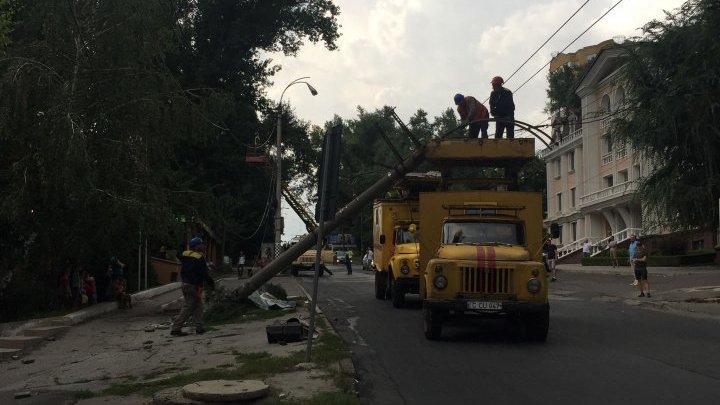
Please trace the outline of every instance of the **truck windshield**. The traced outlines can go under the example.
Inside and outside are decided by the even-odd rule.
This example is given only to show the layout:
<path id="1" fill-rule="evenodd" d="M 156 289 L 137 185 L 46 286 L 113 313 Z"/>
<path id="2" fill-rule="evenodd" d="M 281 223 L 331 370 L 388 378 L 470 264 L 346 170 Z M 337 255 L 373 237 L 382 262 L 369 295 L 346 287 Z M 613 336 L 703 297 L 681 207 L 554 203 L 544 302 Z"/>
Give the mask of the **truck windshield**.
<path id="1" fill-rule="evenodd" d="M 407 228 L 400 228 L 395 230 L 395 245 L 410 243 L 417 243 L 419 236 L 419 230 L 417 230 L 413 233 L 409 232 Z"/>
<path id="2" fill-rule="evenodd" d="M 456 222 L 445 222 L 443 229 L 443 244 L 499 244 L 524 245 L 524 231 L 522 223 L 510 222 L 463 222 L 460 221 Z"/>

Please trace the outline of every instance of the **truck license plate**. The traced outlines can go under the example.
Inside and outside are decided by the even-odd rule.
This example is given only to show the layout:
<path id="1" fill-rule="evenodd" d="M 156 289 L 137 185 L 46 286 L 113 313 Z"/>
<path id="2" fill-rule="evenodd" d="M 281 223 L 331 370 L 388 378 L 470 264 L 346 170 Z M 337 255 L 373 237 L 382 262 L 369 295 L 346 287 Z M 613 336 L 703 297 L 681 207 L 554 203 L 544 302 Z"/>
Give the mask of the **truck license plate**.
<path id="1" fill-rule="evenodd" d="M 477 310 L 502 310 L 502 302 L 495 302 L 473 301 L 468 301 L 467 304 L 468 309 Z"/>

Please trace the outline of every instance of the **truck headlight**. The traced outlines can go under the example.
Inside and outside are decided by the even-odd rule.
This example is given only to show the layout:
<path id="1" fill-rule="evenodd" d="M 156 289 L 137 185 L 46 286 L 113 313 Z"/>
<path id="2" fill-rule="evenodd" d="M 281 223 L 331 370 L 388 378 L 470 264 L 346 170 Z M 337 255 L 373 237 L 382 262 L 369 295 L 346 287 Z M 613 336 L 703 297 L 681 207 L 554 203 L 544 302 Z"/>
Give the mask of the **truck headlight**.
<path id="1" fill-rule="evenodd" d="M 403 264 L 400 269 L 401 273 L 406 275 L 408 274 L 410 270 L 407 264 Z"/>
<path id="2" fill-rule="evenodd" d="M 539 280 L 535 278 L 531 278 L 527 283 L 527 289 L 529 293 L 535 294 L 539 292 L 542 286 L 542 284 Z"/>
<path id="3" fill-rule="evenodd" d="M 447 278 L 443 275 L 439 275 L 434 278 L 434 282 L 433 283 L 436 288 L 441 290 L 446 288 L 448 283 L 448 282 Z"/>
<path id="4" fill-rule="evenodd" d="M 419 260 L 415 259 L 414 263 L 415 265 L 415 269 L 418 270 L 420 269 L 420 264 Z"/>

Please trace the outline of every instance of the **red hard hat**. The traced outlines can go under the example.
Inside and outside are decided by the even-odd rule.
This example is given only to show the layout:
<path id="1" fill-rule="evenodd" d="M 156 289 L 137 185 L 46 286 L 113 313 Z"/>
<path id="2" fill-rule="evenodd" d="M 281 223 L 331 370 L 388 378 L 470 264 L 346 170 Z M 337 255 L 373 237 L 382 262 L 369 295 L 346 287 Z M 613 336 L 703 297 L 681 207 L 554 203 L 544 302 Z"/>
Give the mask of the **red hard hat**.
<path id="1" fill-rule="evenodd" d="M 503 84 L 504 82 L 503 78 L 499 76 L 496 76 L 492 78 L 491 84 Z"/>

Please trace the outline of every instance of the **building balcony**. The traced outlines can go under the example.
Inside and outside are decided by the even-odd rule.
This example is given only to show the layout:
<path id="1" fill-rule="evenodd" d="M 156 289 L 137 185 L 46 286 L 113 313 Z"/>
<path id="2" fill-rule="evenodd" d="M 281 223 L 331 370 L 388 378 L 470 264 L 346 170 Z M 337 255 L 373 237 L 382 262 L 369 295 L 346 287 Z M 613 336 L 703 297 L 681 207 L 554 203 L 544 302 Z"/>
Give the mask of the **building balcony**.
<path id="1" fill-rule="evenodd" d="M 538 152 L 539 159 L 543 159 L 553 152 L 562 149 L 562 147 L 568 144 L 577 139 L 582 138 L 582 128 L 577 128 L 576 130 L 572 131 L 569 135 L 564 137 L 552 144 L 547 148 Z"/>
<path id="2" fill-rule="evenodd" d="M 634 193 L 637 188 L 637 184 L 634 180 L 618 184 L 581 197 L 580 200 L 580 207 L 584 207 L 603 202 L 630 194 Z"/>
<path id="3" fill-rule="evenodd" d="M 609 164 L 613 162 L 613 154 L 614 153 L 610 152 L 602 156 L 602 164 L 603 166 Z"/>
<path id="4" fill-rule="evenodd" d="M 606 134 L 610 125 L 611 118 L 610 117 L 606 117 L 601 120 L 600 125 L 602 133 L 602 134 Z"/>
<path id="5" fill-rule="evenodd" d="M 621 147 L 623 148 L 618 149 L 615 154 L 616 159 L 620 159 L 626 157 L 627 155 L 627 148 L 625 147 Z"/>

